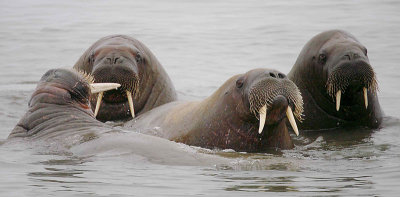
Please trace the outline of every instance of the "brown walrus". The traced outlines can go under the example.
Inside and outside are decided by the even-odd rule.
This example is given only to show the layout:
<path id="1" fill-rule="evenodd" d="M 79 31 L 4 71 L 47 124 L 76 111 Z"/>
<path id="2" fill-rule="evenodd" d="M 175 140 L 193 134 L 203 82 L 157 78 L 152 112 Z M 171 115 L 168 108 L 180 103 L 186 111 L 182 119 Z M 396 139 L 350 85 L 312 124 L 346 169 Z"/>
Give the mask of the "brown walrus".
<path id="1" fill-rule="evenodd" d="M 286 124 L 287 116 L 296 134 L 298 134 L 297 127 L 294 118 L 301 119 L 302 109 L 302 99 L 299 91 L 294 83 L 287 79 L 285 75 L 275 70 L 261 69 L 255 69 L 243 74 L 234 76 L 229 79 L 215 92 L 210 96 L 202 101 L 186 102 L 179 101 L 173 102 L 163 105 L 141 115 L 125 124 L 124 127 L 132 129 L 139 132 L 158 136 L 186 144 L 208 148 L 232 149 L 236 151 L 257 152 L 263 152 L 270 148 L 290 149 L 294 146 L 292 142 Z"/>
<path id="2" fill-rule="evenodd" d="M 304 101 L 304 110 L 305 120 L 299 124 L 299 128 L 305 130 L 311 130 L 328 129 L 342 127 L 365 126 L 371 128 L 378 128 L 382 121 L 383 114 L 376 94 L 378 87 L 375 73 L 369 62 L 367 54 L 367 49 L 352 35 L 346 32 L 339 30 L 331 30 L 319 34 L 314 37 L 305 45 L 288 75 L 288 78 L 296 84 L 300 90 Z"/>
<path id="3" fill-rule="evenodd" d="M 102 83 L 120 83 L 122 87 L 117 90 L 100 93 L 91 100 L 93 109 L 95 113 L 96 118 L 102 121 L 126 119 L 150 110 L 155 107 L 176 100 L 177 97 L 175 89 L 169 77 L 161 65 L 151 51 L 143 44 L 137 40 L 128 36 L 122 35 L 112 35 L 100 39 L 87 49 L 74 66 L 75 69 L 83 71 L 90 74 L 94 77 L 95 82 Z"/>

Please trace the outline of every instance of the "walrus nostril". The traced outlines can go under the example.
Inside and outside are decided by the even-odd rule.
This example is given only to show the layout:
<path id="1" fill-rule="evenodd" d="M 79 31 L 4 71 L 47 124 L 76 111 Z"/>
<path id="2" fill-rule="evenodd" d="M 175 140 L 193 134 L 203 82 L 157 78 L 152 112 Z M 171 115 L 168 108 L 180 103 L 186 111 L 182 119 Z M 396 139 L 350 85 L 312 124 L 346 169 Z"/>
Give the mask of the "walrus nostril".
<path id="1" fill-rule="evenodd" d="M 278 73 L 278 77 L 281 78 L 285 78 L 286 76 L 284 74 L 280 73 Z"/>
<path id="2" fill-rule="evenodd" d="M 345 55 L 344 54 L 343 59 L 348 60 L 354 60 L 361 57 L 360 56 L 358 53 L 349 53 Z"/>
<path id="3" fill-rule="evenodd" d="M 110 58 L 106 58 L 108 64 L 109 62 L 111 65 L 112 59 Z"/>
<path id="4" fill-rule="evenodd" d="M 270 76 L 276 78 L 276 75 L 274 73 L 270 73 Z"/>

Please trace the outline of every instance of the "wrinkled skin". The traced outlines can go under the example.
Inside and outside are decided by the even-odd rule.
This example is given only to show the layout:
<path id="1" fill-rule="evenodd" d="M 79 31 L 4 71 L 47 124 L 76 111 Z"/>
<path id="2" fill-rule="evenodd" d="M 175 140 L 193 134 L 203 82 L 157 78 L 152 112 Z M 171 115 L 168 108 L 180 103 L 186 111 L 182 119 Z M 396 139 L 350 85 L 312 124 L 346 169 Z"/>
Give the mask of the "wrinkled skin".
<path id="1" fill-rule="evenodd" d="M 287 79 L 285 75 L 275 70 L 261 69 L 256 69 L 243 74 L 234 76 L 228 80 L 215 92 L 210 96 L 202 101 L 184 102 L 182 101 L 169 103 L 147 112 L 125 124 L 125 128 L 144 133 L 158 136 L 186 144 L 208 148 L 232 149 L 236 151 L 257 152 L 263 152 L 272 149 L 289 149 L 294 147 L 286 125 L 286 110 L 289 105 L 293 109 L 295 114 L 302 114 L 297 110 L 302 101 L 297 101 L 296 106 L 294 100 L 287 98 L 290 96 L 302 98 L 296 86 L 292 82 Z M 254 113 L 251 109 L 260 107 L 265 104 L 267 100 L 269 101 L 265 126 L 261 134 L 258 133 L 259 125 L 258 112 Z M 250 97 L 254 99 L 259 98 L 256 102 L 250 102 Z M 264 83 L 274 85 L 269 85 L 259 86 Z M 265 92 L 268 94 L 261 94 Z"/>
<path id="2" fill-rule="evenodd" d="M 75 69 L 84 71 L 91 74 L 94 78 L 96 83 L 104 83 L 108 82 L 121 84 L 121 88 L 117 90 L 105 92 L 98 114 L 96 118 L 102 121 L 117 120 L 122 120 L 131 118 L 131 110 L 130 112 L 126 91 L 129 91 L 133 97 L 133 102 L 135 114 L 138 115 L 160 105 L 176 100 L 177 95 L 174 87 L 169 77 L 157 59 L 147 47 L 136 39 L 123 35 L 113 35 L 102 38 L 93 44 L 80 58 L 74 66 Z M 93 96 L 91 100 L 93 110 L 95 108 L 97 97 Z"/>
<path id="3" fill-rule="evenodd" d="M 331 30 L 319 34 L 312 38 L 303 48 L 288 76 L 299 88 L 303 97 L 304 103 L 304 121 L 298 124 L 300 129 L 305 130 L 314 130 L 329 129 L 345 127 L 362 127 L 377 128 L 381 125 L 383 113 L 379 104 L 378 98 L 376 93 L 377 89 L 376 76 L 369 62 L 367 54 L 367 49 L 353 36 L 346 32 L 338 30 Z M 340 89 L 342 93 L 339 111 L 336 108 L 336 94 Z M 368 100 L 368 105 L 366 109 L 365 104 L 363 90 L 364 87 L 368 88 L 367 94 Z"/>
<path id="4" fill-rule="evenodd" d="M 53 69 L 48 71 L 44 74 L 31 97 L 28 110 L 15 127 L 10 134 L 9 138 L 23 137 L 47 139 L 56 138 L 62 139 L 77 135 L 81 137 L 87 134 L 94 134 L 111 129 L 95 119 L 94 119 L 89 100 L 90 92 L 87 80 L 79 73 L 75 71 L 63 69 Z"/>

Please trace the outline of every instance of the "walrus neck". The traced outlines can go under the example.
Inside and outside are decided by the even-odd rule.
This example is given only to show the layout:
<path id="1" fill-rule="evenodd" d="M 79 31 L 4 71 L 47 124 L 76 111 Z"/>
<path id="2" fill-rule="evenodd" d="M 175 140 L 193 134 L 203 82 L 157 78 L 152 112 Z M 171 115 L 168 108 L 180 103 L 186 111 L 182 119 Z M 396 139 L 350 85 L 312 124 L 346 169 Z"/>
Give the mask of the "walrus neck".
<path id="1" fill-rule="evenodd" d="M 81 135 L 85 134 L 85 128 L 98 128 L 104 127 L 101 122 L 94 119 L 93 114 L 89 115 L 87 111 L 83 109 L 78 108 L 67 105 L 62 105 L 43 103 L 39 103 L 31 107 L 30 107 L 28 111 L 9 135 L 9 138 L 18 137 L 44 138 L 49 139 L 47 138 L 66 136 L 71 136 L 75 134 L 79 134 Z"/>
<path id="2" fill-rule="evenodd" d="M 273 147 L 283 149 L 291 149 L 295 146 L 294 145 L 291 139 L 285 120 L 281 120 L 278 124 L 272 125 L 267 125 L 266 127 L 266 131 L 262 131 L 266 134 L 265 138 L 263 135 L 261 144 L 268 144 L 269 147 Z"/>
<path id="3" fill-rule="evenodd" d="M 140 84 L 141 89 L 140 89 L 138 94 L 133 97 L 139 103 L 134 103 L 135 106 L 137 106 L 137 116 L 152 109 L 163 104 L 171 102 L 176 100 L 177 98 L 176 92 L 174 87 L 169 77 L 160 77 L 163 76 L 168 76 L 167 74 L 155 57 L 151 53 L 149 63 L 153 68 L 148 71 L 153 73 L 143 73 L 143 80 L 139 83 L 144 83 L 149 84 L 145 86 Z M 154 72 L 155 68 L 158 72 Z"/>

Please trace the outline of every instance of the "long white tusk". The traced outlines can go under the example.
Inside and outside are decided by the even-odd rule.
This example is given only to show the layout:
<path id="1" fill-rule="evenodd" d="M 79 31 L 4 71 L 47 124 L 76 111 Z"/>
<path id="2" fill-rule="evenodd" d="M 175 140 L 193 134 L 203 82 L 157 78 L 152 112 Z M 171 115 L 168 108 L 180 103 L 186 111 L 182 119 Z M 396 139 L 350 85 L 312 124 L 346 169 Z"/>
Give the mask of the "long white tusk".
<path id="1" fill-rule="evenodd" d="M 259 121 L 260 121 L 259 126 L 259 131 L 258 131 L 260 135 L 262 133 L 265 123 L 266 117 L 266 113 L 267 109 L 265 104 L 264 106 L 260 108 L 259 113 L 260 116 Z"/>
<path id="2" fill-rule="evenodd" d="M 364 98 L 366 110 L 368 106 L 368 99 L 367 92 L 367 88 L 365 87 L 363 87 Z"/>
<path id="3" fill-rule="evenodd" d="M 109 90 L 116 89 L 121 86 L 120 84 L 116 83 L 91 83 L 93 84 L 89 84 L 91 92 L 92 93 L 96 93 L 103 92 Z"/>
<path id="4" fill-rule="evenodd" d="M 288 119 L 294 131 L 294 132 L 297 136 L 299 135 L 299 131 L 298 130 L 297 125 L 294 118 L 293 113 L 290 107 L 288 107 L 286 113 Z"/>
<path id="5" fill-rule="evenodd" d="M 336 92 L 336 110 L 339 111 L 341 98 L 341 90 L 338 90 L 337 94 Z"/>
<path id="6" fill-rule="evenodd" d="M 99 94 L 98 92 L 98 96 L 96 104 L 95 112 L 94 113 L 94 117 L 96 117 L 98 113 L 101 103 L 103 95 L 104 92 L 100 92 Z"/>
<path id="7" fill-rule="evenodd" d="M 135 118 L 134 106 L 133 105 L 132 93 L 130 91 L 126 91 L 127 96 L 130 109 L 132 117 L 133 118 Z"/>

